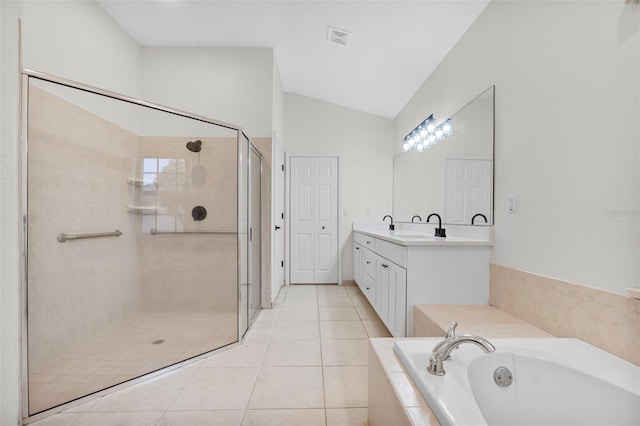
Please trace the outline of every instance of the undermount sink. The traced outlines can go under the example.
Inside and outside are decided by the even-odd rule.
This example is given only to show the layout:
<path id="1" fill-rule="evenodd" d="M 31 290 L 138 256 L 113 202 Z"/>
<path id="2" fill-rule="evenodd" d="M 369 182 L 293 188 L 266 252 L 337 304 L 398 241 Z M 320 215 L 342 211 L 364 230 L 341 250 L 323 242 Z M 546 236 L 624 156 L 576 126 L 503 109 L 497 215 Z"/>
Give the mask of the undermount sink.
<path id="1" fill-rule="evenodd" d="M 389 235 L 392 237 L 399 238 L 425 238 L 429 239 L 434 237 L 426 234 L 425 234 L 408 231 L 389 231 Z"/>

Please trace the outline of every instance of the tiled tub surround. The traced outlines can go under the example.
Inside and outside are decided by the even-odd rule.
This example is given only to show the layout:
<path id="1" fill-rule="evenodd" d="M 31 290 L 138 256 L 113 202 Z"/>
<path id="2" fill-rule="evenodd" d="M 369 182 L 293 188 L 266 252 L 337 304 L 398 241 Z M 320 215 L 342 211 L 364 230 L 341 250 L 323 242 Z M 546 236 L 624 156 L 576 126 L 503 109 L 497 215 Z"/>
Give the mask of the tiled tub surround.
<path id="1" fill-rule="evenodd" d="M 486 305 L 415 305 L 414 311 L 415 337 L 440 337 L 445 336 L 452 322 L 456 321 L 459 325 L 456 329 L 456 334 L 466 334 L 485 335 L 497 338 L 524 337 L 547 338 L 555 337 L 547 332 L 496 308 Z"/>
<path id="2" fill-rule="evenodd" d="M 371 339 L 369 350 L 369 382 L 368 397 L 369 401 L 368 416 L 368 426 L 411 425 L 423 425 L 440 426 L 439 422 L 412 381 L 405 369 L 397 357 L 393 348 L 396 341 L 401 339 Z"/>
<path id="3" fill-rule="evenodd" d="M 559 337 L 572 337 L 580 339 L 637 365 L 640 365 L 640 300 L 625 296 L 537 275 L 498 265 L 491 264 L 490 304 L 499 309 Z"/>
<path id="4" fill-rule="evenodd" d="M 390 336 L 357 287 L 353 286 L 320 285 L 315 286 L 284 286 L 273 309 L 262 311 L 242 345 L 216 354 L 188 366 L 99 398 L 32 424 L 52 426 L 111 424 L 128 425 L 208 425 L 343 425 L 363 426 L 367 424 L 368 388 L 367 370 L 369 338 Z M 191 327 L 184 327 L 182 333 L 191 335 Z"/>

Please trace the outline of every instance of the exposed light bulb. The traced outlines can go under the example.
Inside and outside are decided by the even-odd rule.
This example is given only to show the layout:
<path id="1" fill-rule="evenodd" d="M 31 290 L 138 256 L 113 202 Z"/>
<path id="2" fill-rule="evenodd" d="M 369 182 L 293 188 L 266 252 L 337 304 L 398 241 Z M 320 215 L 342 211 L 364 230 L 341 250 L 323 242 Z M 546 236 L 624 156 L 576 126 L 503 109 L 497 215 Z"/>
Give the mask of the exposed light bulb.
<path id="1" fill-rule="evenodd" d="M 444 132 L 440 126 L 438 126 L 435 130 L 435 135 L 437 140 L 440 141 L 444 139 Z"/>
<path id="2" fill-rule="evenodd" d="M 428 133 L 426 127 L 422 125 L 420 126 L 419 127 L 419 131 L 420 135 L 422 138 L 426 137 Z"/>
<path id="3" fill-rule="evenodd" d="M 433 134 L 435 130 L 436 126 L 435 123 L 435 119 L 432 113 L 426 120 L 427 121 L 426 126 L 425 126 L 428 133 L 429 134 Z"/>
<path id="4" fill-rule="evenodd" d="M 442 128 L 443 131 L 446 136 L 451 136 L 452 134 L 452 130 L 451 119 L 448 119 L 443 123 Z"/>
<path id="5" fill-rule="evenodd" d="M 437 139 L 435 135 L 434 134 L 430 134 L 428 137 L 429 144 L 430 146 L 435 144 Z"/>
<path id="6" fill-rule="evenodd" d="M 424 148 L 424 147 L 423 143 L 420 143 L 416 145 L 416 150 L 419 152 L 423 152 Z"/>
<path id="7" fill-rule="evenodd" d="M 410 149 L 411 148 L 408 142 L 405 142 L 402 147 L 403 152 L 408 152 Z"/>

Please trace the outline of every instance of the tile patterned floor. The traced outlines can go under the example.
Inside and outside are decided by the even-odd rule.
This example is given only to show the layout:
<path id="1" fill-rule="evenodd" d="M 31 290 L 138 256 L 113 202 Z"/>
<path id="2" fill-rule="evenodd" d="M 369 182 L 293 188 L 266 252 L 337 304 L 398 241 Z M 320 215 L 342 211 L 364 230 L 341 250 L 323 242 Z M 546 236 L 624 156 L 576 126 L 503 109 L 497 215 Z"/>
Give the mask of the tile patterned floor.
<path id="1" fill-rule="evenodd" d="M 38 426 L 97 425 L 209 426 L 224 425 L 367 425 L 367 371 L 368 337 L 390 337 L 386 329 L 357 287 L 347 286 L 320 286 L 284 286 L 274 309 L 262 311 L 242 345 L 159 377 L 103 397 L 33 424 Z"/>
<path id="2" fill-rule="evenodd" d="M 237 320 L 235 311 L 228 310 L 214 313 L 148 313 L 140 314 L 113 330 L 97 337 L 56 360 L 49 365 L 36 371 L 30 370 L 30 408 L 37 412 L 125 381 L 206 352 L 216 347 L 221 347 L 237 340 L 236 328 Z M 161 339 L 163 344 L 152 344 Z M 183 331 L 190 330 L 188 334 Z"/>

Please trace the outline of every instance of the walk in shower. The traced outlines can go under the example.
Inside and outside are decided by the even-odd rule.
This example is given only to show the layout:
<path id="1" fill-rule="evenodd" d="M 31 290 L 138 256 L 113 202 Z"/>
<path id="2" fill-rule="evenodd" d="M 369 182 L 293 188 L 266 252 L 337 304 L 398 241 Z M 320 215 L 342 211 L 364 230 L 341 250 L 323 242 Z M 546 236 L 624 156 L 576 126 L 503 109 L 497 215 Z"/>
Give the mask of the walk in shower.
<path id="1" fill-rule="evenodd" d="M 22 145 L 23 275 L 23 413 L 25 418 L 183 362 L 240 341 L 260 308 L 261 155 L 241 128 L 36 72 L 23 71 Z"/>

